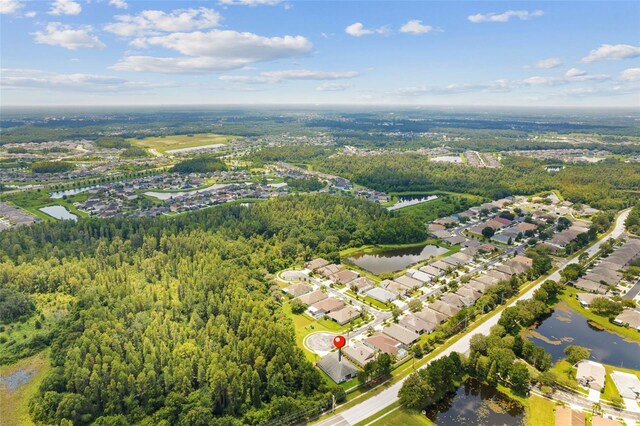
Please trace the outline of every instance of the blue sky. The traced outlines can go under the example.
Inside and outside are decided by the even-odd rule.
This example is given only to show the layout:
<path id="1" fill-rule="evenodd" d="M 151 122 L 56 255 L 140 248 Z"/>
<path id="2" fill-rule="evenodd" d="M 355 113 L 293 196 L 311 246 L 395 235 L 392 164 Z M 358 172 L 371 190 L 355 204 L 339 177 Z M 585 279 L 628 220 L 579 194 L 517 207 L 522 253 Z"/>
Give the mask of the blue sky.
<path id="1" fill-rule="evenodd" d="M 212 1 L 54 0 L 48 1 L 0 0 L 1 106 L 17 105 L 258 104 L 278 103 L 311 104 L 597 106 L 640 107 L 640 2 L 554 2 L 463 2 L 222 0 Z"/>

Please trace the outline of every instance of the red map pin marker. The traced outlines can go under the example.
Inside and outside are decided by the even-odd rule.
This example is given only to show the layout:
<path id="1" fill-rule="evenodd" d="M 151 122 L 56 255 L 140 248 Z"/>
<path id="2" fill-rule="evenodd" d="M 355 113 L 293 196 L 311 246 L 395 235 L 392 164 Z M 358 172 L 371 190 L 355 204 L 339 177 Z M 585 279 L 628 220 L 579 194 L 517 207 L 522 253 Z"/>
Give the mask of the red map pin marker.
<path id="1" fill-rule="evenodd" d="M 335 337 L 334 336 L 333 342 L 334 346 L 338 348 L 340 348 L 344 347 L 346 343 L 346 338 L 345 340 L 344 336 L 339 335 Z"/>

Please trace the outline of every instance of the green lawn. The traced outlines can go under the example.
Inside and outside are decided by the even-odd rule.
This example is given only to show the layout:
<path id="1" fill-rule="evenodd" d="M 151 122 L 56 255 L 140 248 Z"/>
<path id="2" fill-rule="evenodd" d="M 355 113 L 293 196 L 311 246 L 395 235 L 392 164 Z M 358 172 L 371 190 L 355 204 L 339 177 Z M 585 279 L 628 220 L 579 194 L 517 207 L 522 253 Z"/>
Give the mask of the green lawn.
<path id="1" fill-rule="evenodd" d="M 399 209 L 396 212 L 401 216 L 406 216 L 423 223 L 430 222 L 438 218 L 450 215 L 458 212 L 464 210 L 464 208 L 457 208 L 452 199 L 446 200 L 441 196 L 437 199 Z M 472 206 L 480 204 L 485 200 L 481 197 L 468 194 L 458 194 L 448 193 L 452 198 L 468 199 L 468 205 Z"/>
<path id="2" fill-rule="evenodd" d="M 557 362 L 550 370 L 554 372 L 556 375 L 558 383 L 562 385 L 570 388 L 582 393 L 586 393 L 586 391 L 578 385 L 576 378 L 576 369 L 569 362 L 564 359 Z"/>
<path id="3" fill-rule="evenodd" d="M 556 404 L 555 402 L 534 394 L 524 397 L 514 394 L 512 390 L 500 384 L 497 387 L 499 391 L 503 393 L 512 399 L 517 401 L 523 405 L 525 409 L 525 420 L 527 425 L 532 426 L 555 426 L 555 415 L 554 411 Z"/>
<path id="4" fill-rule="evenodd" d="M 341 326 L 330 320 L 322 319 L 313 319 L 304 314 L 295 315 L 291 311 L 291 307 L 289 303 L 284 303 L 282 308 L 284 313 L 291 319 L 294 325 L 297 345 L 304 351 L 305 355 L 309 361 L 313 362 L 317 361 L 320 357 L 314 353 L 306 349 L 303 344 L 304 338 L 309 334 L 317 332 L 340 333 L 346 333 L 349 325 Z"/>
<path id="5" fill-rule="evenodd" d="M 212 134 L 194 134 L 192 135 L 176 135 L 160 137 L 149 137 L 142 139 L 129 139 L 129 141 L 138 146 L 149 149 L 154 149 L 161 153 L 163 153 L 169 150 L 188 148 L 217 144 L 228 144 L 230 140 L 239 138 L 235 136 Z"/>
<path id="6" fill-rule="evenodd" d="M 37 309 L 36 313 L 24 321 L 18 321 L 8 324 L 3 325 L 4 331 L 0 332 L 0 336 L 6 339 L 6 343 L 0 343 L 0 364 L 6 363 L 5 360 L 9 361 L 16 356 L 16 351 L 12 350 L 16 344 L 27 343 L 37 336 L 43 336 L 49 334 L 55 327 L 58 322 L 63 318 L 67 311 L 67 306 L 75 298 L 61 293 L 46 293 L 34 295 L 35 302 Z M 41 322 L 41 329 L 36 328 L 36 321 Z M 44 320 L 40 315 L 44 315 Z"/>
<path id="7" fill-rule="evenodd" d="M 0 367 L 0 376 L 6 377 L 20 370 L 33 374 L 28 382 L 12 392 L 4 387 L 0 386 L 0 417 L 2 426 L 29 426 L 34 424 L 30 417 L 29 413 L 28 402 L 35 394 L 39 386 L 50 367 L 47 350 L 28 358 L 26 358 L 10 366 Z"/>
<path id="8" fill-rule="evenodd" d="M 564 301 L 573 309 L 581 315 L 608 330 L 627 338 L 640 342 L 640 332 L 631 328 L 620 326 L 609 321 L 609 319 L 595 314 L 590 310 L 582 307 L 576 298 L 575 294 L 584 292 L 568 285 L 564 290 L 560 299 Z"/>
<path id="9" fill-rule="evenodd" d="M 2 195 L 2 201 L 8 201 L 42 219 L 46 221 L 51 221 L 56 219 L 38 210 L 46 206 L 59 205 L 63 206 L 72 213 L 80 217 L 88 217 L 87 213 L 79 211 L 73 204 L 74 201 L 81 199 L 80 195 L 66 199 L 51 199 L 49 190 L 34 190 L 30 191 L 23 191 L 10 194 Z"/>
<path id="10" fill-rule="evenodd" d="M 608 365 L 605 365 L 606 374 L 605 379 L 605 386 L 601 396 L 601 399 L 611 402 L 615 398 L 622 398 L 618 390 L 610 376 L 610 375 L 614 370 L 614 368 Z"/>

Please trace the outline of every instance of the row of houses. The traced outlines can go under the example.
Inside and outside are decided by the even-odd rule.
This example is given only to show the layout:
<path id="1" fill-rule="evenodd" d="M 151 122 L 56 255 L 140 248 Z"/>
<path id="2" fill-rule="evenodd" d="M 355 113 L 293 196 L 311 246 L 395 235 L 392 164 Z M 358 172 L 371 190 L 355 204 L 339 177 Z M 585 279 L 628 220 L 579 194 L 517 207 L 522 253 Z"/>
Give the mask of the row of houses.
<path id="1" fill-rule="evenodd" d="M 640 240 L 630 239 L 607 257 L 599 261 L 596 266 L 589 271 L 586 275 L 575 282 L 574 286 L 579 289 L 594 293 L 603 294 L 607 293 L 610 287 L 617 284 L 621 280 L 623 275 L 621 271 L 630 264 L 629 263 L 640 256 Z"/>

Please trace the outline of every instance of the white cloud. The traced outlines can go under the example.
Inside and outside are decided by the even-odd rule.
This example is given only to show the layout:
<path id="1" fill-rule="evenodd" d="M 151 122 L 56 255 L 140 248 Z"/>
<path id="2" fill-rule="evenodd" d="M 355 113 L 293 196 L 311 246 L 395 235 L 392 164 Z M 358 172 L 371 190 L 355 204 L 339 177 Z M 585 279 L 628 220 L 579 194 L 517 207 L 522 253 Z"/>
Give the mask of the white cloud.
<path id="1" fill-rule="evenodd" d="M 230 6 L 257 6 L 261 5 L 270 6 L 280 4 L 283 0 L 219 0 L 219 5 Z"/>
<path id="2" fill-rule="evenodd" d="M 133 91 L 146 90 L 161 87 L 169 87 L 174 83 L 163 83 L 159 84 L 133 81 L 111 76 L 79 73 L 73 74 L 57 74 L 52 72 L 29 69 L 1 69 L 0 80 L 2 87 L 7 88 L 35 89 L 68 90 L 99 92 L 124 91 Z"/>
<path id="3" fill-rule="evenodd" d="M 35 42 L 41 44 L 46 44 L 54 46 L 60 46 L 72 50 L 84 48 L 104 48 L 107 46 L 98 39 L 99 38 L 91 33 L 93 29 L 90 25 L 85 25 L 74 27 L 56 22 L 47 23 L 46 32 L 38 32 L 34 33 L 35 37 Z"/>
<path id="4" fill-rule="evenodd" d="M 388 26 L 384 26 L 376 28 L 369 29 L 365 29 L 362 23 L 357 22 L 350 25 L 345 28 L 345 32 L 350 35 L 356 37 L 360 37 L 365 35 L 369 35 L 378 34 L 386 35 L 390 33 Z"/>
<path id="5" fill-rule="evenodd" d="M 581 62 L 586 63 L 605 60 L 617 60 L 633 58 L 640 56 L 640 47 L 624 44 L 613 45 L 607 44 L 603 44 L 598 48 L 593 50 L 586 56 L 581 59 Z"/>
<path id="6" fill-rule="evenodd" d="M 552 69 L 558 67 L 562 65 L 562 60 L 559 58 L 552 57 L 554 58 L 549 58 L 543 59 L 538 61 L 532 65 L 528 66 L 525 66 L 525 68 Z"/>
<path id="7" fill-rule="evenodd" d="M 446 86 L 434 86 L 430 87 L 424 86 L 410 87 L 398 89 L 395 93 L 396 95 L 405 96 L 420 96 L 428 94 L 442 95 L 446 95 L 473 92 L 491 92 L 495 93 L 500 92 L 509 92 L 518 84 L 504 79 L 497 80 L 483 83 L 472 83 L 450 84 Z"/>
<path id="8" fill-rule="evenodd" d="M 536 10 L 532 12 L 521 10 L 509 10 L 500 14 L 494 13 L 483 14 L 479 13 L 480 14 L 471 15 L 467 18 L 470 22 L 474 23 L 497 22 L 502 23 L 510 21 L 513 18 L 517 18 L 521 20 L 528 20 L 536 17 L 540 17 L 544 15 L 544 12 L 540 10 Z"/>
<path id="9" fill-rule="evenodd" d="M 323 83 L 316 88 L 317 91 L 343 91 L 348 89 L 352 86 L 347 84 L 333 83 Z"/>
<path id="10" fill-rule="evenodd" d="M 128 7 L 128 5 L 125 0 L 109 0 L 109 4 L 119 9 L 127 9 Z"/>
<path id="11" fill-rule="evenodd" d="M 117 22 L 108 24 L 103 28 L 107 31 L 125 37 L 149 35 L 157 35 L 163 33 L 185 31 L 199 30 L 217 27 L 222 19 L 219 13 L 214 10 L 202 7 L 197 9 L 180 9 L 167 12 L 156 10 L 146 10 L 137 15 L 118 15 L 114 17 Z"/>
<path id="12" fill-rule="evenodd" d="M 620 78 L 621 80 L 626 81 L 640 81 L 640 68 L 629 68 L 621 73 Z"/>
<path id="13" fill-rule="evenodd" d="M 534 76 L 523 80 L 523 84 L 530 86 L 552 86 L 591 81 L 604 81 L 610 78 L 608 75 L 602 74 L 591 74 L 577 68 L 571 68 L 566 72 L 564 76 L 559 77 L 547 76 Z"/>
<path id="14" fill-rule="evenodd" d="M 410 20 L 402 25 L 399 32 L 405 33 L 420 34 L 424 34 L 432 31 L 434 27 L 427 25 L 423 25 L 421 20 Z"/>
<path id="15" fill-rule="evenodd" d="M 226 75 L 221 76 L 220 80 L 238 83 L 254 84 L 277 83 L 287 80 L 329 80 L 348 79 L 356 77 L 360 73 L 353 71 L 317 71 L 300 69 L 302 70 L 285 70 L 261 72 L 257 75 L 252 76 Z"/>
<path id="16" fill-rule="evenodd" d="M 36 16 L 37 14 L 38 13 L 34 11 L 30 11 L 25 13 L 25 17 L 32 18 Z"/>
<path id="17" fill-rule="evenodd" d="M 77 15 L 81 12 L 82 8 L 80 4 L 72 0 L 55 0 L 52 5 L 51 9 L 48 13 L 52 15 Z"/>
<path id="18" fill-rule="evenodd" d="M 0 0 L 0 14 L 12 14 L 16 12 L 21 8 L 23 7 L 23 5 L 20 1 L 16 0 Z"/>
<path id="19" fill-rule="evenodd" d="M 253 63 L 262 62 L 308 54 L 312 50 L 312 45 L 309 40 L 301 36 L 265 37 L 246 32 L 212 30 L 208 32 L 174 33 L 163 36 L 150 37 L 136 40 L 135 44 L 140 47 L 145 46 L 160 46 L 180 53 L 185 56 L 179 57 L 127 56 L 113 66 L 112 69 L 124 71 L 142 71 L 172 73 L 183 73 L 227 70 L 240 68 Z"/>

